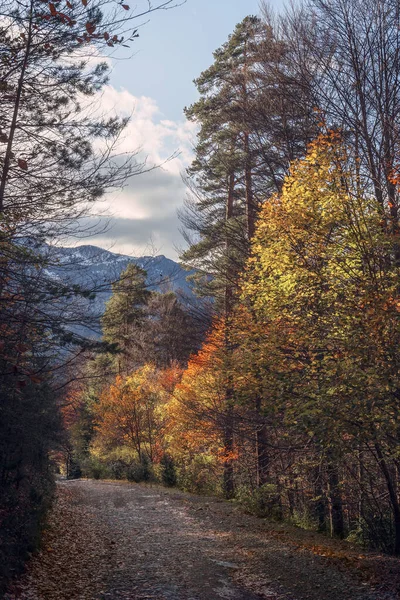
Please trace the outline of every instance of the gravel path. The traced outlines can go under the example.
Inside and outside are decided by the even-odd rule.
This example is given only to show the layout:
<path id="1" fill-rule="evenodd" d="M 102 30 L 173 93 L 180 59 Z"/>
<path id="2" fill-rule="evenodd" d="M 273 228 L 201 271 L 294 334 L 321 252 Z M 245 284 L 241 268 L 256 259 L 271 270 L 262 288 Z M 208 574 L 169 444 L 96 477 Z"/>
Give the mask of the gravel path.
<path id="1" fill-rule="evenodd" d="M 31 561 L 27 572 L 6 596 L 6 600 L 150 600 L 254 600 L 262 598 L 272 600 L 393 600 L 397 595 L 370 586 L 346 570 L 342 570 L 325 556 L 317 556 L 288 537 L 288 526 L 276 526 L 242 513 L 232 504 L 213 498 L 199 497 L 159 487 L 111 482 L 75 481 L 59 483 L 58 500 L 51 517 L 49 530 L 45 533 L 43 549 Z"/>

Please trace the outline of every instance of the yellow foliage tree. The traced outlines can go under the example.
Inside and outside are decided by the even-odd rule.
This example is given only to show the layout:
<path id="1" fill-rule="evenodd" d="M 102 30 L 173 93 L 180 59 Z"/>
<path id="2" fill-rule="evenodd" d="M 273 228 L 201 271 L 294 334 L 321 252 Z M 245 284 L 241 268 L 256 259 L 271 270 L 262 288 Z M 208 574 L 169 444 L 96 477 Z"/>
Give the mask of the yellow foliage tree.
<path id="1" fill-rule="evenodd" d="M 349 168 L 344 144 L 336 132 L 317 138 L 305 158 L 294 165 L 280 195 L 274 197 L 263 207 L 243 282 L 243 302 L 257 330 L 241 346 L 241 353 L 247 348 L 247 360 L 242 361 L 251 372 L 258 365 L 258 378 L 266 414 L 273 407 L 286 427 L 293 427 L 311 440 L 318 460 L 324 462 L 328 481 L 328 498 L 332 533 L 343 534 L 342 495 L 345 459 L 366 454 L 378 464 L 388 494 L 396 531 L 396 551 L 400 551 L 400 513 L 394 477 L 400 445 L 398 434 L 399 360 L 396 350 L 400 341 L 399 314 L 399 269 L 393 251 L 396 245 L 392 232 L 386 230 L 381 208 L 360 176 Z M 239 320 L 238 335 L 243 335 Z"/>

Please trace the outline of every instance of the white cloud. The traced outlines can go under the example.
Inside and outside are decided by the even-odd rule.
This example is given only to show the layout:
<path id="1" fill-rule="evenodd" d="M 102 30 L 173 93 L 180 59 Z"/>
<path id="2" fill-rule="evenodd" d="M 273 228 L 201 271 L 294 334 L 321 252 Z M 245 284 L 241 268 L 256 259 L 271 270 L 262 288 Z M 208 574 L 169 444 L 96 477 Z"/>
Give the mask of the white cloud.
<path id="1" fill-rule="evenodd" d="M 163 164 L 176 150 L 180 153 L 179 157 L 163 166 L 167 171 L 178 175 L 190 162 L 192 158 L 192 149 L 197 129 L 196 125 L 182 117 L 182 121 L 176 122 L 164 118 L 155 100 L 144 96 L 136 97 L 126 90 L 118 90 L 107 84 L 94 103 L 91 101 L 91 111 L 95 110 L 110 116 L 117 115 L 131 118 L 117 148 L 122 152 L 133 152 L 140 148 L 143 154 L 148 157 L 149 164 Z"/>
<path id="2" fill-rule="evenodd" d="M 115 252 L 138 254 L 148 252 L 149 245 L 153 245 L 158 252 L 176 258 L 175 246 L 183 244 L 179 231 L 180 224 L 176 212 L 181 205 L 185 195 L 185 188 L 180 175 L 190 163 L 193 157 L 192 149 L 196 134 L 196 126 L 182 117 L 182 121 L 176 122 L 165 118 L 154 99 L 142 96 L 137 98 L 125 89 L 118 90 L 108 84 L 90 106 L 91 113 L 103 114 L 110 116 L 117 115 L 131 118 L 118 144 L 118 152 L 134 153 L 140 149 L 139 158 L 146 157 L 148 166 L 163 165 L 159 169 L 133 177 L 124 189 L 109 196 L 101 206 L 101 212 L 110 215 L 110 230 L 105 234 L 93 238 L 92 242 L 105 247 L 112 245 Z M 171 160 L 167 160 L 175 153 L 179 154 Z"/>

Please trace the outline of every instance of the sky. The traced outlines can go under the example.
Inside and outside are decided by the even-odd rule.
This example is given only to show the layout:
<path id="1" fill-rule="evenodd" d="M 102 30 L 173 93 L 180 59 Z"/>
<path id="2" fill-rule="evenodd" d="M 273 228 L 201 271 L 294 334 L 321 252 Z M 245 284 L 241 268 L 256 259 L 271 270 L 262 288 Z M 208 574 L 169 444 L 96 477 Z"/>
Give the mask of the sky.
<path id="1" fill-rule="evenodd" d="M 130 48 L 111 60 L 110 81 L 98 99 L 98 110 L 110 114 L 129 116 L 130 120 L 120 144 L 119 151 L 128 152 L 139 151 L 138 158 L 146 157 L 148 167 L 163 165 L 156 169 L 131 178 L 125 187 L 112 193 L 96 208 L 101 226 L 107 220 L 107 230 L 84 241 L 119 253 L 133 255 L 162 254 L 176 260 L 184 246 L 177 210 L 182 207 L 186 192 L 181 176 L 192 161 L 196 137 L 196 125 L 186 120 L 183 110 L 198 98 L 193 80 L 213 62 L 212 52 L 224 43 L 237 24 L 247 15 L 259 13 L 259 0 L 187 0 L 184 4 L 171 10 L 155 12 L 149 17 L 140 21 L 139 36 Z M 135 5 L 131 2 L 130 10 L 137 12 L 146 4 L 145 0 L 137 0 Z M 276 9 L 280 8 L 281 0 L 273 0 L 269 3 Z M 168 160 L 175 153 L 177 157 Z"/>

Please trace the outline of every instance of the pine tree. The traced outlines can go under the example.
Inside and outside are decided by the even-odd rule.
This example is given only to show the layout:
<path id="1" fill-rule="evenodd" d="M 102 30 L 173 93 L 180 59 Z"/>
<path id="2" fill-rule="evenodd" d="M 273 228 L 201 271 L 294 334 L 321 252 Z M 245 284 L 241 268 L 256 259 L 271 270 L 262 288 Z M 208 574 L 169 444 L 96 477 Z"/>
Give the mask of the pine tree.
<path id="1" fill-rule="evenodd" d="M 102 320 L 103 340 L 116 346 L 121 354 L 116 356 L 118 373 L 126 372 L 134 366 L 136 358 L 136 347 L 139 341 L 135 335 L 135 329 L 143 322 L 145 315 L 145 306 L 149 299 L 151 294 L 146 285 L 146 272 L 131 262 L 122 274 L 118 282 L 112 285 L 113 294 L 107 304 Z"/>
<path id="2" fill-rule="evenodd" d="M 231 322 L 237 294 L 238 273 L 242 270 L 249 251 L 249 244 L 254 234 L 259 209 L 273 191 L 279 190 L 290 160 L 304 152 L 310 129 L 308 117 L 310 110 L 307 95 L 303 93 L 295 102 L 287 61 L 287 50 L 272 27 L 255 17 L 246 17 L 222 47 L 214 53 L 215 63 L 195 81 L 201 96 L 199 100 L 185 111 L 188 118 L 200 124 L 195 159 L 187 173 L 193 194 L 182 216 L 183 224 L 195 234 L 194 241 L 187 234 L 189 248 L 181 257 L 184 264 L 197 270 L 196 278 L 201 292 L 215 296 L 217 310 L 224 315 L 227 359 L 226 388 L 227 419 L 226 426 L 226 444 L 228 456 L 233 454 L 233 412 L 234 396 L 229 363 L 234 348 L 230 338 Z M 261 428 L 258 435 L 259 459 L 260 465 L 266 461 L 265 429 Z M 231 463 L 227 462 L 226 469 L 227 495 L 233 495 Z M 255 407 L 260 406 L 259 398 L 254 398 Z M 265 468 L 260 466 L 259 472 L 264 474 Z M 260 475 L 260 483 L 265 480 Z"/>
<path id="3" fill-rule="evenodd" d="M 206 280 L 205 289 L 215 295 L 220 289 L 225 291 L 225 285 L 234 286 L 235 275 L 239 270 L 247 251 L 248 233 L 253 231 L 256 208 L 252 177 L 252 170 L 255 159 L 250 148 L 250 135 L 248 122 L 253 84 L 250 73 L 256 59 L 256 39 L 260 32 L 261 24 L 257 18 L 247 17 L 237 28 L 226 44 L 214 53 L 215 63 L 195 81 L 201 96 L 200 100 L 185 110 L 186 116 L 200 125 L 196 150 L 196 157 L 188 171 L 195 195 L 182 218 L 188 230 L 195 231 L 199 237 L 182 256 L 182 261 L 204 274 L 213 276 L 212 280 Z"/>

